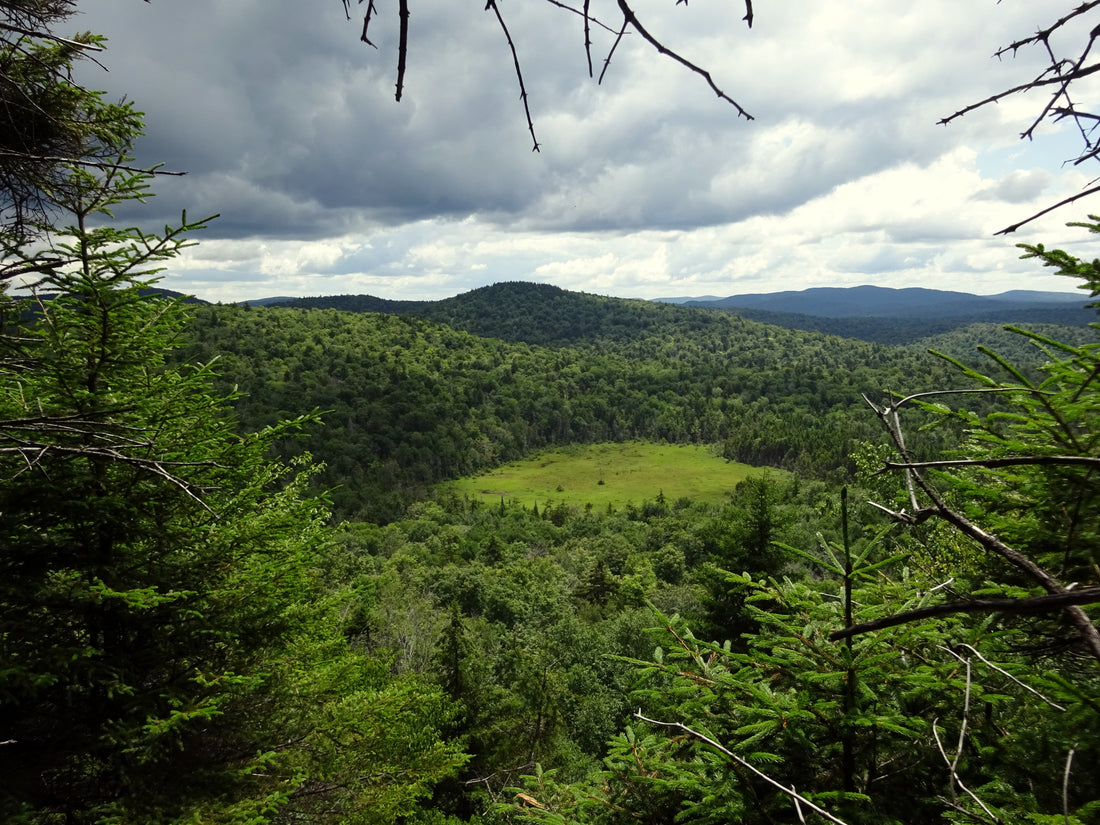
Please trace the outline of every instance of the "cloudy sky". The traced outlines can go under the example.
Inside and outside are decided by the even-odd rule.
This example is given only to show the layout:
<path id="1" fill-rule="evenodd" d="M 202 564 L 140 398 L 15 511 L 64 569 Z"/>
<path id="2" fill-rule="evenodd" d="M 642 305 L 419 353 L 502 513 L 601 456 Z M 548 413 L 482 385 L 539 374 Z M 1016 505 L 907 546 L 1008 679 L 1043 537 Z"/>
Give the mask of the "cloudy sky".
<path id="1" fill-rule="evenodd" d="M 1097 258 L 1100 244 L 1063 224 L 1100 210 L 1100 202 L 1064 209 L 1005 240 L 993 232 L 1079 190 L 1100 170 L 1063 165 L 1079 148 L 1070 128 L 1045 127 L 1029 144 L 1018 138 L 1042 105 L 1038 99 L 1011 100 L 939 126 L 939 118 L 1034 75 L 1039 53 L 996 60 L 994 50 L 1053 21 L 1072 5 L 1068 0 L 920 0 L 757 0 L 751 31 L 738 0 L 635 0 L 641 23 L 690 60 L 709 69 L 716 83 L 754 117 L 748 122 L 691 73 L 631 34 L 619 46 L 601 86 L 588 76 L 581 18 L 544 0 L 500 0 L 518 51 L 541 152 L 533 152 L 510 52 L 494 16 L 478 2 L 410 0 L 410 42 L 403 100 L 395 103 L 398 13 L 396 0 L 379 0 L 370 33 L 377 50 L 358 41 L 363 5 L 347 21 L 340 0 L 81 0 L 72 28 L 103 33 L 110 40 L 103 69 L 89 64 L 81 74 L 87 84 L 135 101 L 148 117 L 138 159 L 189 174 L 156 181 L 157 198 L 126 220 L 158 225 L 220 212 L 195 248 L 174 264 L 163 285 L 211 300 L 231 301 L 277 295 L 364 293 L 395 299 L 438 299 L 502 280 L 528 280 L 604 295 L 646 298 L 738 294 L 826 286 L 922 286 L 987 294 L 1016 288 L 1073 290 L 1073 283 L 1020 260 L 1013 243 L 1040 241 Z M 597 75 L 614 36 L 598 28 L 592 32 Z M 614 27 L 620 18 L 612 0 L 591 0 L 593 13 Z"/>

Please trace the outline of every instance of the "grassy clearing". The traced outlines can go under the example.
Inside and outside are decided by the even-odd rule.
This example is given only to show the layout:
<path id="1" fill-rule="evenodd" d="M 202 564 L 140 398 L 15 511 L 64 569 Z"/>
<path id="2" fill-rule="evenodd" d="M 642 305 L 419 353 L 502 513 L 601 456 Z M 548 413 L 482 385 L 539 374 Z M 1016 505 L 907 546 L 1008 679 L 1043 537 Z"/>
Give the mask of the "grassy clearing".
<path id="1" fill-rule="evenodd" d="M 671 504 L 681 497 L 719 503 L 737 483 L 751 475 L 764 473 L 764 469 L 727 461 L 705 446 L 629 442 L 574 446 L 540 452 L 482 475 L 440 484 L 440 491 L 497 503 L 501 498 L 527 506 L 536 503 L 541 507 L 550 501 L 582 506 L 605 507 L 610 504 L 616 507 L 655 499 L 661 492 Z"/>

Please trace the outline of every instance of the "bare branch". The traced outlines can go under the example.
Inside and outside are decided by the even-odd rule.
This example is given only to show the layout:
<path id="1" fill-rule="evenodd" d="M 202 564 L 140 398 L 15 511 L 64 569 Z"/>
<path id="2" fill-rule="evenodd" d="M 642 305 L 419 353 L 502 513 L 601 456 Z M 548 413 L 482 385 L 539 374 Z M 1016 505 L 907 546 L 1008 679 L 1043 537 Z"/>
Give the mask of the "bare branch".
<path id="1" fill-rule="evenodd" d="M 934 720 L 932 724 L 932 730 L 937 747 L 948 766 L 950 775 L 959 788 L 978 804 L 988 817 L 988 821 L 1000 824 L 1001 820 L 993 814 L 990 810 L 962 781 L 957 772 L 957 764 L 962 751 L 967 723 L 967 718 L 969 706 L 970 686 L 970 673 L 969 661 L 967 661 L 967 673 L 966 696 L 963 718 L 960 730 L 960 740 L 955 758 L 951 760 L 948 756 L 941 741 L 937 725 L 938 719 Z"/>
<path id="2" fill-rule="evenodd" d="M 639 21 L 626 0 L 617 0 L 618 5 L 623 14 L 625 20 L 648 42 L 661 54 L 669 57 L 705 79 L 707 83 L 720 99 L 724 100 L 734 106 L 739 115 L 750 121 L 754 119 L 743 107 L 730 97 L 717 86 L 709 72 L 693 63 L 667 47 L 647 31 Z"/>
<path id="3" fill-rule="evenodd" d="M 1045 97 L 1037 113 L 1020 135 L 1021 139 L 1032 139 L 1041 123 L 1047 120 L 1061 121 L 1068 118 L 1074 120 L 1084 147 L 1070 162 L 1077 164 L 1100 157 L 1100 141 L 1095 133 L 1095 122 L 1100 116 L 1080 108 L 1071 96 L 1071 84 L 1100 72 L 1100 63 L 1087 64 L 1100 32 L 1100 26 L 1087 27 L 1084 23 L 1071 29 L 1069 24 L 1076 21 L 1080 23 L 1084 17 L 1100 8 L 1100 0 L 1079 3 L 1072 9 L 1049 25 L 996 51 L 994 57 L 1016 56 L 1022 49 L 1036 47 L 1044 52 L 1045 68 L 1032 78 L 971 104 L 940 120 L 940 124 L 947 124 L 971 112 L 1014 96 L 1040 91 Z M 1100 187 L 1090 188 L 995 233 L 1008 234 L 1050 212 L 1100 191 Z M 1056 35 L 1083 40 L 1072 56 L 1064 56 L 1070 52 L 1061 42 L 1055 43 Z"/>
<path id="4" fill-rule="evenodd" d="M 1021 570 L 1050 594 L 1064 594 L 1069 592 L 1056 578 L 1030 558 L 973 523 L 961 513 L 947 505 L 935 487 L 925 480 L 919 469 L 910 467 L 904 470 L 914 513 L 911 517 L 899 512 L 896 516 L 899 520 L 915 523 L 915 519 L 923 520 L 933 515 L 949 523 L 988 552 L 995 554 Z M 912 465 L 918 463 L 910 453 L 906 445 L 898 411 L 901 405 L 918 396 L 910 396 L 882 409 L 869 402 L 894 442 L 904 463 Z M 1077 602 L 1069 601 L 1064 608 L 1071 622 L 1077 629 L 1083 641 L 1093 657 L 1100 663 L 1100 631 Z M 917 501 L 916 492 L 918 488 L 931 502 L 931 506 L 923 507 Z M 1030 388 L 1019 388 L 1031 392 Z"/>
<path id="5" fill-rule="evenodd" d="M 1066 712 L 1065 708 L 1050 700 L 1036 690 L 1015 677 L 1003 669 L 986 659 L 977 649 L 970 645 L 965 643 L 960 643 L 958 647 L 968 649 L 981 661 L 987 666 L 1001 674 L 1022 688 L 1036 696 L 1045 703 L 1062 712 Z"/>
<path id="6" fill-rule="evenodd" d="M 591 49 L 592 45 L 590 27 L 590 0 L 584 0 L 583 12 L 584 30 L 584 45 L 588 69 L 588 74 L 591 79 L 593 76 L 593 67 Z"/>
<path id="7" fill-rule="evenodd" d="M 1004 228 L 995 233 L 997 235 L 1006 235 L 1014 232 L 1023 226 L 1059 208 L 1096 193 L 1100 191 L 1100 186 L 1096 186 L 1064 199 L 1053 205 L 1034 214 L 1026 219 Z"/>
<path id="8" fill-rule="evenodd" d="M 608 52 L 605 58 L 603 67 L 597 83 L 602 84 L 604 77 L 609 66 L 615 51 L 625 35 L 630 22 L 624 18 L 622 25 L 617 34 L 616 38 Z"/>
<path id="9" fill-rule="evenodd" d="M 1077 746 L 1076 743 L 1070 749 L 1068 753 L 1063 774 L 1062 798 L 1063 800 L 1063 813 L 1066 825 L 1069 825 L 1069 816 L 1068 793 L 1069 781 L 1073 757 Z"/>
<path id="10" fill-rule="evenodd" d="M 406 68 L 408 37 L 408 21 L 409 15 L 408 0 L 399 0 L 399 39 L 398 72 L 396 87 L 396 101 L 400 102 L 402 95 Z"/>
<path id="11" fill-rule="evenodd" d="M 544 0 L 549 4 L 582 17 L 585 17 L 585 11 L 590 5 L 589 0 L 586 0 L 584 8 L 578 9 L 565 3 L 560 0 Z M 612 34 L 616 33 L 619 30 L 604 23 L 595 17 L 588 15 L 588 19 L 590 23 Z"/>
<path id="12" fill-rule="evenodd" d="M 977 459 L 958 459 L 906 462 L 884 462 L 884 470 L 901 469 L 932 468 L 932 469 L 949 467 L 976 466 L 991 468 L 1024 465 L 1079 465 L 1100 468 L 1100 458 L 1085 456 L 1021 456 L 1001 458 Z"/>
<path id="13" fill-rule="evenodd" d="M 1000 58 L 1010 52 L 1014 54 L 1026 46 L 1042 43 L 1046 44 L 1054 33 L 1076 18 L 1087 13 L 1100 5 L 1100 0 L 1089 0 L 1089 2 L 1083 2 L 1050 26 L 1044 29 L 1039 29 L 1035 34 L 999 49 L 993 56 Z"/>
<path id="14" fill-rule="evenodd" d="M 520 87 L 522 101 L 533 143 L 532 151 L 537 152 L 541 150 L 535 133 L 528 101 L 528 96 L 525 88 L 517 52 L 512 38 L 503 18 L 496 0 L 487 0 L 485 11 L 492 9 L 504 33 L 513 58 L 515 71 Z"/>
<path id="15" fill-rule="evenodd" d="M 124 171 L 150 175 L 169 176 L 183 176 L 188 173 L 184 171 L 169 171 L 158 168 L 147 168 L 137 167 L 106 161 L 100 161 L 83 158 L 43 155 L 37 155 L 0 149 L 0 158 L 15 158 L 23 160 L 38 162 L 47 162 L 112 171 Z"/>
<path id="16" fill-rule="evenodd" d="M 834 631 L 829 636 L 830 641 L 837 641 L 861 634 L 932 618 L 959 613 L 986 613 L 997 612 L 1033 615 L 1060 610 L 1070 606 L 1100 603 L 1100 586 L 1027 598 L 971 599 L 922 607 Z"/>
<path id="17" fill-rule="evenodd" d="M 634 714 L 635 718 L 658 726 L 676 728 L 721 752 L 783 793 L 795 800 L 796 804 L 804 804 L 837 825 L 847 825 L 842 820 L 838 819 L 825 810 L 799 794 L 792 788 L 788 788 L 760 771 L 741 757 L 705 735 L 677 722 L 665 722 L 648 718 L 642 715 L 639 711 Z"/>
<path id="18" fill-rule="evenodd" d="M 361 41 L 375 48 L 378 48 L 368 37 L 368 28 L 373 15 L 376 11 L 373 0 L 368 0 L 368 9 L 364 16 L 363 26 L 360 37 Z"/>
<path id="19" fill-rule="evenodd" d="M 103 52 L 104 48 L 97 45 L 61 37 L 44 30 L 34 30 L 19 26 L 9 22 L 0 22 L 0 30 L 6 31 L 41 40 L 45 40 L 74 48 L 84 52 Z"/>

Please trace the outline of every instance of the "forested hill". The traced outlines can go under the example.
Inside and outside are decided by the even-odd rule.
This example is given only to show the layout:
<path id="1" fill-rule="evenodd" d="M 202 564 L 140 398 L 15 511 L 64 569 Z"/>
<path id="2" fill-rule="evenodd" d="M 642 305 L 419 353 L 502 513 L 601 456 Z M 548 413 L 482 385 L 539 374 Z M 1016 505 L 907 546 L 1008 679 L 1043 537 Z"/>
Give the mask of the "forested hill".
<path id="1" fill-rule="evenodd" d="M 634 300 L 604 297 L 531 282 L 506 282 L 483 287 L 440 301 L 391 301 L 367 295 L 350 295 L 296 299 L 279 304 L 280 307 L 331 309 L 355 312 L 377 312 L 414 317 L 442 324 L 482 337 L 554 347 L 591 343 L 634 340 L 657 334 L 688 334 L 710 327 L 718 331 L 731 329 L 721 312 Z"/>
<path id="2" fill-rule="evenodd" d="M 752 464 L 786 467 L 811 477 L 843 474 L 857 442 L 881 437 L 877 422 L 860 397 L 949 386 L 958 379 L 952 367 L 923 353 L 767 326 L 728 315 L 567 293 L 525 284 L 453 301 L 449 306 L 469 313 L 469 326 L 501 327 L 515 323 L 514 336 L 577 339 L 582 345 L 550 347 L 477 336 L 444 324 L 391 314 L 226 306 L 199 306 L 179 357 L 186 362 L 217 359 L 225 390 L 244 393 L 235 406 L 244 429 L 250 430 L 315 409 L 329 411 L 307 437 L 282 446 L 287 455 L 307 449 L 327 465 L 320 485 L 331 489 L 339 516 L 385 521 L 397 517 L 433 483 L 491 467 L 542 446 L 637 439 L 720 444 L 726 457 Z M 487 314 L 484 318 L 473 312 L 479 296 Z M 502 294 L 516 298 L 514 305 L 495 300 Z M 542 318 L 555 328 L 547 333 L 540 326 Z"/>
<path id="3" fill-rule="evenodd" d="M 550 346 L 564 346 L 596 342 L 624 341 L 656 334 L 690 334 L 712 325 L 714 316 L 733 315 L 775 326 L 893 345 L 913 344 L 930 337 L 945 335 L 975 323 L 1049 325 L 1082 328 L 1095 320 L 1095 312 L 1084 308 L 1086 295 L 1076 305 L 1070 300 L 995 300 L 972 295 L 931 290 L 894 290 L 866 287 L 742 297 L 770 299 L 759 306 L 729 305 L 733 298 L 706 302 L 664 303 L 603 297 L 530 282 L 504 282 L 438 301 L 394 301 L 367 295 L 349 295 L 288 299 L 273 306 L 397 314 L 429 320 L 485 337 Z M 805 295 L 821 293 L 829 297 L 817 312 Z M 878 299 L 874 304 L 859 300 L 868 290 Z M 845 306 L 854 314 L 843 315 Z"/>
<path id="4" fill-rule="evenodd" d="M 835 318 L 870 317 L 942 318 L 949 317 L 972 317 L 988 314 L 1008 312 L 1019 318 L 1021 314 L 1035 309 L 1080 308 L 1088 299 L 1083 292 L 1049 292 L 1018 290 L 987 296 L 961 292 L 916 287 L 893 288 L 870 285 L 849 287 L 819 287 L 796 291 L 736 295 L 718 299 L 687 300 L 686 304 L 716 308 L 739 308 L 769 310 Z"/>
<path id="5" fill-rule="evenodd" d="M 936 317 L 888 316 L 853 316 L 837 317 L 774 311 L 766 309 L 732 307 L 722 310 L 736 316 L 772 325 L 893 345 L 911 345 L 933 337 L 947 335 L 971 325 L 1000 326 L 1007 324 L 1021 324 L 1079 330 L 1096 319 L 1095 311 L 1079 307 L 1035 307 L 1011 309 Z"/>

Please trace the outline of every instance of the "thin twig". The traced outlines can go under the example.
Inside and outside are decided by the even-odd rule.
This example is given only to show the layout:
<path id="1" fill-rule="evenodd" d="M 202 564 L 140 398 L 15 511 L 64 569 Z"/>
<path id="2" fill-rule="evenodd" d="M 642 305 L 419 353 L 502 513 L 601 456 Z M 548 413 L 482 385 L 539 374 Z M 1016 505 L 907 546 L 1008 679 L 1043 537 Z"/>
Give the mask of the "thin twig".
<path id="1" fill-rule="evenodd" d="M 897 520 L 912 523 L 934 516 L 947 522 L 980 545 L 985 551 L 999 556 L 1025 573 L 1050 594 L 1067 594 L 1067 589 L 1054 576 L 1032 559 L 972 522 L 959 511 L 948 506 L 936 487 L 925 480 L 919 469 L 909 467 L 905 472 L 914 514 L 910 517 L 902 512 L 893 515 Z M 915 463 L 905 443 L 903 430 L 898 413 L 900 405 L 929 392 L 909 396 L 881 409 L 864 396 L 893 440 L 904 462 L 908 464 Z M 1063 608 L 1093 657 L 1100 663 L 1100 631 L 1079 605 L 1084 603 L 1070 600 Z M 917 501 L 915 491 L 917 487 L 932 502 L 929 507 L 921 507 Z M 1012 390 L 1032 392 L 1041 398 L 1048 393 L 1021 386 Z"/>
<path id="2" fill-rule="evenodd" d="M 703 78 L 719 98 L 728 102 L 737 110 L 739 116 L 743 116 L 750 121 L 754 119 L 744 108 L 719 88 L 708 71 L 686 59 L 676 52 L 668 48 L 652 35 L 648 31 L 640 22 L 626 0 L 617 0 L 618 5 L 626 21 L 648 42 L 661 54 L 669 57 Z"/>
<path id="3" fill-rule="evenodd" d="M 599 77 L 596 83 L 601 84 L 608 69 L 615 51 L 625 35 L 629 22 L 624 18 L 621 28 L 619 29 L 616 37 L 604 60 L 604 64 Z"/>
<path id="4" fill-rule="evenodd" d="M 505 36 L 513 58 L 515 71 L 520 86 L 521 98 L 524 108 L 530 133 L 533 141 L 533 152 L 540 152 L 540 147 L 535 132 L 528 101 L 528 97 L 524 82 L 516 49 L 510 33 L 501 13 L 496 0 L 487 0 L 485 11 L 492 10 L 495 14 Z"/>
<path id="5" fill-rule="evenodd" d="M 906 462 L 884 462 L 883 470 L 904 469 L 973 466 L 990 468 L 1025 465 L 1082 465 L 1092 467 L 1100 467 L 1100 457 L 1082 456 L 1057 456 L 1022 456 L 982 459 L 954 459 Z"/>
<path id="6" fill-rule="evenodd" d="M 104 161 L 96 161 L 84 158 L 31 154 L 22 152 L 0 149 L 0 157 L 11 157 L 28 160 L 72 165 L 112 171 L 128 171 L 148 175 L 171 176 L 183 176 L 188 173 L 184 171 L 170 171 L 157 168 L 145 168 Z"/>
<path id="7" fill-rule="evenodd" d="M 1006 235 L 1014 232 L 1023 226 L 1063 206 L 1067 205 L 1087 196 L 1100 192 L 1100 186 L 1096 186 L 1069 197 L 1049 207 L 1038 212 L 1024 220 L 1009 226 L 996 232 L 995 235 Z"/>
<path id="8" fill-rule="evenodd" d="M 1077 746 L 1076 742 L 1070 749 L 1068 753 L 1063 775 L 1063 785 L 1062 789 L 1063 805 L 1063 812 L 1065 825 L 1069 825 L 1069 815 L 1068 792 L 1072 760 Z"/>
<path id="9" fill-rule="evenodd" d="M 988 660 L 975 648 L 969 644 L 959 643 L 959 647 L 969 649 L 981 661 L 989 667 L 1001 674 L 1013 682 L 1036 696 L 1045 703 L 1054 708 L 1065 713 L 1065 708 L 1048 699 L 1041 693 L 1010 674 L 1006 671 Z"/>
<path id="10" fill-rule="evenodd" d="M 842 825 L 847 825 L 842 820 L 838 819 L 825 810 L 799 794 L 792 788 L 787 788 L 777 781 L 763 773 L 741 757 L 705 735 L 677 722 L 665 722 L 648 718 L 642 715 L 640 711 L 633 714 L 636 718 L 654 725 L 679 729 L 719 751 L 796 801 L 806 805 L 832 822 Z"/>
<path id="11" fill-rule="evenodd" d="M 399 38 L 398 71 L 396 87 L 396 101 L 400 102 L 402 95 L 406 68 L 408 37 L 408 21 L 409 15 L 408 0 L 399 0 Z"/>
<path id="12" fill-rule="evenodd" d="M 969 707 L 970 685 L 970 674 L 969 660 L 967 660 L 967 673 L 966 696 L 963 717 L 960 730 L 960 738 L 957 752 L 954 760 L 949 758 L 944 748 L 940 738 L 937 726 L 938 719 L 932 721 L 932 730 L 937 747 L 948 766 L 950 775 L 959 788 L 978 804 L 992 822 L 998 823 L 1002 822 L 963 782 L 957 773 L 957 765 L 963 748 Z"/>

